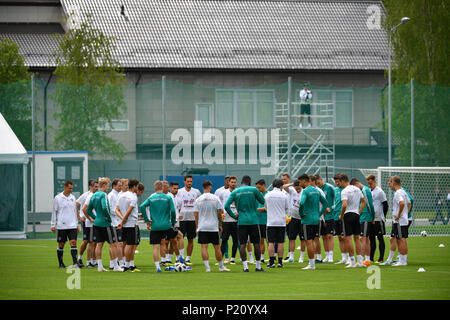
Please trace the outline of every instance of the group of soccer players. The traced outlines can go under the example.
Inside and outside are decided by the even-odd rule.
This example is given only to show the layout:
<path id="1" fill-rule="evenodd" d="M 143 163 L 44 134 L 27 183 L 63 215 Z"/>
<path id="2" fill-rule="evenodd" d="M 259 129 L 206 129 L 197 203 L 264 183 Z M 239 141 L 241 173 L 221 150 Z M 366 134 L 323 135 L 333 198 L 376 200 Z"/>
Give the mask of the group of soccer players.
<path id="1" fill-rule="evenodd" d="M 110 264 L 109 269 L 118 272 L 128 271 L 136 272 L 141 270 L 134 264 L 134 256 L 140 241 L 140 233 L 138 223 L 140 211 L 150 233 L 150 243 L 153 247 L 153 259 L 158 273 L 172 263 L 172 255 L 176 254 L 176 261 L 190 265 L 195 237 L 201 246 L 201 255 L 206 271 L 210 272 L 208 245 L 213 245 L 219 271 L 230 271 L 224 264 L 235 264 L 238 247 L 244 273 L 249 271 L 249 263 L 255 263 L 255 272 L 264 272 L 266 244 L 268 253 L 267 268 L 282 268 L 284 263 L 294 263 L 295 239 L 300 238 L 300 254 L 299 263 L 303 263 L 306 251 L 310 262 L 303 270 L 315 269 L 317 263 L 333 263 L 334 236 L 338 237 L 342 259 L 335 264 L 346 264 L 347 268 L 369 266 L 374 259 L 377 238 L 379 243 L 380 257 L 376 263 L 396 266 L 407 265 L 407 246 L 408 228 L 411 223 L 412 198 L 402 186 L 400 176 L 389 176 L 388 185 L 394 192 L 392 215 L 393 219 L 389 258 L 383 263 L 384 251 L 385 217 L 389 209 L 386 194 L 377 186 L 375 176 L 366 176 L 367 187 L 354 178 L 350 181 L 346 174 L 334 175 L 335 188 L 317 175 L 302 175 L 292 183 L 288 173 L 272 181 L 272 190 L 268 191 L 264 179 L 258 180 L 253 187 L 249 176 L 244 176 L 237 188 L 237 176 L 227 176 L 222 187 L 212 194 L 213 185 L 208 179 L 202 182 L 202 191 L 192 187 L 193 177 L 189 175 L 184 176 L 184 187 L 180 189 L 177 182 L 156 181 L 153 186 L 155 192 L 138 207 L 138 199 L 146 188 L 136 179 L 116 179 L 102 178 L 89 180 L 89 190 L 77 199 L 72 195 L 73 183 L 66 180 L 63 191 L 55 197 L 51 225 L 52 231 L 57 233 L 59 267 L 65 268 L 63 261 L 63 250 L 65 243 L 69 239 L 74 267 L 83 267 L 82 255 L 87 251 L 87 268 L 96 268 L 99 272 L 109 271 L 102 265 L 102 249 L 105 241 L 109 243 Z M 78 253 L 76 241 L 79 230 L 78 221 L 83 225 L 83 242 Z M 231 259 L 223 259 L 228 250 L 228 239 L 232 237 Z M 287 257 L 283 259 L 286 234 L 289 241 Z M 393 259 L 398 246 L 399 261 L 393 264 Z M 184 255 L 184 237 L 187 238 L 186 259 Z M 326 258 L 322 260 L 322 243 Z"/>

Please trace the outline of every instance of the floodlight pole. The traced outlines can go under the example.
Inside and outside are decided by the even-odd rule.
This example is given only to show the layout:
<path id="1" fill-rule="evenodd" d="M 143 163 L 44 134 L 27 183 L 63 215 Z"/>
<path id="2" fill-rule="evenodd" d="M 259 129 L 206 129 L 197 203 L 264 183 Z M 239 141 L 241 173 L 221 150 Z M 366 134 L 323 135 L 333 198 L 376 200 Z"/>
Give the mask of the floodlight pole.
<path id="1" fill-rule="evenodd" d="M 391 134 L 391 113 L 392 109 L 391 100 L 391 44 L 392 28 L 389 32 L 389 42 L 388 47 L 389 45 L 388 64 L 388 166 L 391 167 L 392 165 L 392 147 L 391 143 L 392 139 Z"/>
<path id="2" fill-rule="evenodd" d="M 414 78 L 412 78 L 411 81 L 411 167 L 414 167 L 414 162 L 415 146 L 415 142 L 414 121 L 415 120 L 414 117 L 415 117 L 414 112 Z"/>
<path id="3" fill-rule="evenodd" d="M 388 166 L 391 167 L 392 165 L 392 132 L 391 123 L 392 113 L 391 90 L 391 84 L 392 86 L 391 79 L 392 47 L 392 35 L 395 30 L 401 25 L 408 22 L 411 19 L 407 17 L 403 17 L 400 23 L 389 30 L 389 41 L 388 45 L 389 49 L 388 62 L 388 114 Z"/>
<path id="4" fill-rule="evenodd" d="M 287 148 L 288 156 L 288 174 L 291 175 L 292 158 L 291 147 L 291 94 L 292 78 L 288 76 L 288 89 L 287 110 L 287 124 L 288 144 Z"/>
<path id="5" fill-rule="evenodd" d="M 411 81 L 411 167 L 414 167 L 415 142 L 414 131 L 414 116 L 415 118 L 414 111 L 414 78 L 412 78 Z M 412 171 L 411 178 L 411 193 L 414 198 L 414 171 Z M 414 209 L 413 208 L 411 212 L 412 218 L 412 225 L 414 231 L 415 229 Z"/>
<path id="6" fill-rule="evenodd" d="M 166 131 L 166 127 L 165 106 L 165 93 L 166 89 L 165 86 L 165 82 L 166 76 L 162 76 L 162 154 L 162 174 L 163 180 L 166 180 L 166 139 L 165 135 Z"/>
<path id="7" fill-rule="evenodd" d="M 34 89 L 34 74 L 32 74 L 31 84 L 32 106 L 32 191 L 32 206 L 33 228 L 33 237 L 36 238 L 36 188 L 35 161 L 35 112 Z"/>

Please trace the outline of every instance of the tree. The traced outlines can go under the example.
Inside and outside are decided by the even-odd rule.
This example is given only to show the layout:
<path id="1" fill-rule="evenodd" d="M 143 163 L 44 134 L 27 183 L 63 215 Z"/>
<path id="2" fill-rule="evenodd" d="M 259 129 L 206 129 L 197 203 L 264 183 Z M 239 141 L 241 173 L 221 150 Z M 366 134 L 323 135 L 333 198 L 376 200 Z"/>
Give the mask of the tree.
<path id="1" fill-rule="evenodd" d="M 26 149 L 30 150 L 32 145 L 31 120 L 31 81 L 30 83 L 31 74 L 25 65 L 23 57 L 19 54 L 19 46 L 14 42 L 8 39 L 0 39 L 0 111 L 18 138 Z"/>
<path id="2" fill-rule="evenodd" d="M 59 47 L 56 53 L 56 68 L 54 73 L 57 77 L 57 85 L 52 98 L 56 104 L 60 106 L 60 110 L 54 114 L 55 119 L 60 120 L 55 136 L 55 145 L 64 150 L 86 150 L 93 154 L 100 155 L 104 158 L 110 157 L 122 159 L 125 153 L 125 147 L 107 135 L 107 131 L 99 128 L 111 127 L 111 121 L 119 118 L 126 109 L 122 87 L 127 82 L 119 63 L 112 56 L 115 38 L 104 35 L 100 30 L 93 28 L 90 20 L 80 24 L 80 28 L 72 29 L 61 37 Z"/>
<path id="3" fill-rule="evenodd" d="M 402 17 L 409 16 L 411 21 L 397 29 L 392 36 L 393 51 L 392 88 L 392 130 L 393 136 L 399 144 L 396 150 L 395 154 L 403 164 L 409 164 L 411 143 L 410 126 L 411 107 L 410 102 L 410 79 L 414 77 L 415 87 L 415 166 L 430 165 L 446 166 L 450 165 L 450 142 L 448 138 L 450 134 L 450 115 L 448 108 L 450 101 L 450 83 L 448 57 L 450 46 L 450 23 L 450 8 L 447 0 L 383 0 L 386 10 L 386 18 L 384 22 L 385 31 L 399 23 Z M 387 107 L 387 96 L 382 103 Z"/>

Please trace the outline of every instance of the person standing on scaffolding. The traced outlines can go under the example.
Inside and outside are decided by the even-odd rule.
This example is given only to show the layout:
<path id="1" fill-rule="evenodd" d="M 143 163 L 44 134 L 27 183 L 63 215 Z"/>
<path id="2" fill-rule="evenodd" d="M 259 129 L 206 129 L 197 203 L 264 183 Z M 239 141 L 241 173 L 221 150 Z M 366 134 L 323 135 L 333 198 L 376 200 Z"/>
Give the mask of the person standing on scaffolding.
<path id="1" fill-rule="evenodd" d="M 299 123 L 300 121 L 299 127 L 302 128 L 303 126 L 303 115 L 306 114 L 308 115 L 308 128 L 311 128 L 311 106 L 310 104 L 312 100 L 312 94 L 310 88 L 309 90 L 309 85 L 306 81 L 304 84 L 304 88 L 300 91 L 300 99 L 301 103 L 300 108 L 300 116 Z"/>

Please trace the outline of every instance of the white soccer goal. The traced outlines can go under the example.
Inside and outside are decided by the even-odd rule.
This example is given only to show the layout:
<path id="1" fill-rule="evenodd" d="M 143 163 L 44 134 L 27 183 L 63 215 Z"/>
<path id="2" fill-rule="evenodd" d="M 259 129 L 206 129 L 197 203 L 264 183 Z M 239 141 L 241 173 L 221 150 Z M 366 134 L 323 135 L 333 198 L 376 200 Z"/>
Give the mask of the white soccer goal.
<path id="1" fill-rule="evenodd" d="M 410 193 L 414 200 L 412 212 L 413 220 L 410 230 L 410 235 L 420 235 L 421 231 L 426 231 L 427 235 L 450 235 L 450 225 L 449 221 L 450 203 L 450 167 L 379 167 L 376 169 L 360 169 L 361 173 L 366 176 L 373 173 L 377 178 L 377 185 L 383 189 L 387 196 L 389 204 L 389 212 L 387 216 L 387 228 L 390 233 L 390 228 L 392 221 L 392 204 L 393 192 L 389 189 L 387 181 L 389 176 L 397 175 L 401 178 L 402 186 Z"/>

